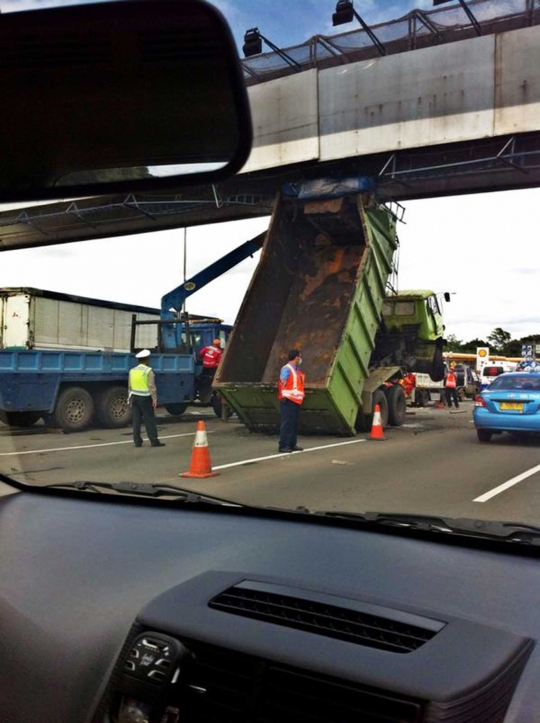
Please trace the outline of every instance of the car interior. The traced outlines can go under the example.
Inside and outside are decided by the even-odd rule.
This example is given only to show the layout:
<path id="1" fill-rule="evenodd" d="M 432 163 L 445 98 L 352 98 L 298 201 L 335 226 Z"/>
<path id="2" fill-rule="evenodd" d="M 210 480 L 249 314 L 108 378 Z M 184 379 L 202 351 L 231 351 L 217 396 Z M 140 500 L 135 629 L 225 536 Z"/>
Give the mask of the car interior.
<path id="1" fill-rule="evenodd" d="M 107 488 L 76 482 L 42 488 L 14 480 L 4 466 L 0 483 L 0 719 L 4 723 L 221 723 L 294 721 L 298 723 L 536 723 L 540 718 L 539 529 L 520 525 L 452 523 L 443 518 L 360 514 L 256 507 L 157 485 Z M 251 118 L 236 48 L 225 17 L 210 4 L 196 0 L 130 0 L 0 15 L 1 56 L 12 64 L 0 63 L 0 88 L 15 100 L 5 104 L 1 135 L 4 141 L 0 202 L 99 195 L 137 188 L 158 192 L 167 186 L 208 185 L 233 176 L 248 157 L 252 137 Z M 147 57 L 173 57 L 161 85 L 147 82 L 132 40 L 142 34 Z M 85 74 L 75 62 L 63 62 L 57 75 L 53 58 L 66 51 L 67 37 L 75 48 L 92 50 Z M 115 96 L 130 102 L 140 122 L 129 125 L 123 104 L 110 101 Z M 21 124 L 22 108 L 35 101 L 37 122 Z M 180 113 L 170 97 L 189 99 L 192 113 Z M 158 166 L 169 168 L 167 177 L 139 170 Z M 71 116 L 58 110 L 73 105 L 86 110 Z M 162 120 L 155 133 L 147 133 L 156 115 Z M 32 63 L 22 50 L 32 42 Z"/>

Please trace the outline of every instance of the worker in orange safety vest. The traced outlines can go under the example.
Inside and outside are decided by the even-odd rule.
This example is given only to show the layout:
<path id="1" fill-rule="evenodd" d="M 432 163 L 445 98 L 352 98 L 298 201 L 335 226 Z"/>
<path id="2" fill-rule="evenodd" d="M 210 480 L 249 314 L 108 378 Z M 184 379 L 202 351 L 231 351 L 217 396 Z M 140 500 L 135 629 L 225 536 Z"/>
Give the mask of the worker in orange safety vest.
<path id="1" fill-rule="evenodd" d="M 457 377 L 455 371 L 455 364 L 453 364 L 447 372 L 445 378 L 445 388 L 446 402 L 449 408 L 453 407 L 452 406 L 452 400 L 456 408 L 459 408 L 459 401 L 457 391 Z"/>
<path id="2" fill-rule="evenodd" d="M 278 384 L 278 397 L 280 401 L 281 422 L 280 427 L 279 452 L 286 453 L 304 450 L 297 443 L 299 416 L 300 408 L 305 398 L 305 375 L 299 370 L 302 362 L 300 351 L 296 349 L 290 349 L 288 356 L 288 363 L 282 367 Z"/>

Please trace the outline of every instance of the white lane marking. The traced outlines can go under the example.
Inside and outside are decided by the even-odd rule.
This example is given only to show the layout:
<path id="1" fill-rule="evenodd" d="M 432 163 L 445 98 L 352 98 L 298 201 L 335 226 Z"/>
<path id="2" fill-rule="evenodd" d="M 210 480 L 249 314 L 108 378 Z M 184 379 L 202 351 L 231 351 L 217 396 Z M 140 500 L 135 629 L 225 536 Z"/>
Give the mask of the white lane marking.
<path id="1" fill-rule="evenodd" d="M 485 502 L 515 485 L 540 471 L 540 465 L 538 465 L 509 480 L 486 493 L 474 499 L 473 502 Z"/>
<path id="2" fill-rule="evenodd" d="M 19 456 L 33 454 L 39 454 L 63 451 L 77 450 L 111 446 L 129 444 L 133 444 L 133 440 L 124 440 L 113 442 L 74 446 L 70 446 L 58 448 L 46 449 L 40 449 L 24 451 L 4 453 L 0 453 L 0 457 L 15 456 Z M 160 435 L 159 439 L 167 439 L 190 436 L 195 436 L 196 432 L 171 435 Z M 211 433 L 213 430 L 207 430 L 207 433 Z M 150 441 L 143 437 L 143 441 Z"/>
<path id="3" fill-rule="evenodd" d="M 364 439 L 358 439 L 349 441 L 326 445 L 305 449 L 301 452 L 284 453 L 280 453 L 257 458 L 250 459 L 212 467 L 213 470 L 218 470 L 255 463 L 272 459 L 282 458 L 305 453 L 342 446 L 354 444 L 367 441 Z"/>

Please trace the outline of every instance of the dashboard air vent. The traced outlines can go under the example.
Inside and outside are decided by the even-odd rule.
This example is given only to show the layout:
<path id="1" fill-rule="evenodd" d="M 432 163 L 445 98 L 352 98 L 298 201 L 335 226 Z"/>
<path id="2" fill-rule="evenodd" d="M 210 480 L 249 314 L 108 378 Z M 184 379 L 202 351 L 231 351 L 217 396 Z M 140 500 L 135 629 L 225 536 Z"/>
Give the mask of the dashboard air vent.
<path id="1" fill-rule="evenodd" d="M 361 645 L 397 653 L 409 653 L 418 649 L 436 634 L 437 629 L 425 628 L 405 622 L 338 606 L 292 596 L 237 585 L 226 590 L 212 599 L 208 605 L 212 608 L 232 614 L 255 619 Z"/>
<path id="2" fill-rule="evenodd" d="M 187 643 L 193 656 L 193 662 L 184 682 L 186 689 L 183 693 L 185 720 L 195 720 L 199 723 L 281 723 L 285 720 L 293 720 L 297 723 L 384 723 L 417 723 L 422 720 L 423 703 L 411 698 L 397 696 L 326 676 L 311 673 L 273 664 L 250 656 L 195 643 Z"/>

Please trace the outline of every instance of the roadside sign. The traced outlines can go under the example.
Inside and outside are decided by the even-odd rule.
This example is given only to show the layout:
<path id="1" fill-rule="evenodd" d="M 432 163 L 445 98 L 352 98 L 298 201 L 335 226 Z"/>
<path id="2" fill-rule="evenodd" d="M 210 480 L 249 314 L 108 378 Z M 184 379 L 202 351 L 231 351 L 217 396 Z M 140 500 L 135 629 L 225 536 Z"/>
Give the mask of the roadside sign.
<path id="1" fill-rule="evenodd" d="M 533 357 L 532 344 L 530 345 L 522 345 L 521 354 L 521 355 L 523 359 L 532 360 Z"/>
<path id="2" fill-rule="evenodd" d="M 476 356 L 476 370 L 479 374 L 485 365 L 489 363 L 489 347 L 477 347 Z"/>

